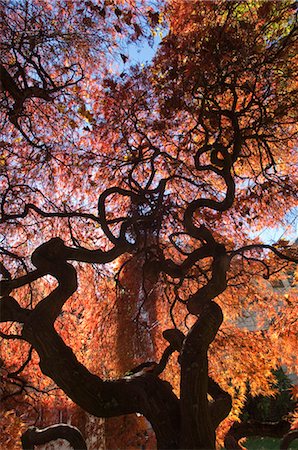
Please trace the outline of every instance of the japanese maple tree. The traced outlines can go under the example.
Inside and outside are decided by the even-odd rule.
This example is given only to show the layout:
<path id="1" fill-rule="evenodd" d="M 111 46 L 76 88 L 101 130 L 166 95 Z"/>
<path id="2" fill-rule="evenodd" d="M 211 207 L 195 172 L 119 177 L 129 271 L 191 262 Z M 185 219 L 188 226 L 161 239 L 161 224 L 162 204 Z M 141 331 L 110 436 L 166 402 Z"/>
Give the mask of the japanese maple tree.
<path id="1" fill-rule="evenodd" d="M 285 296 L 273 290 L 269 280 L 285 277 L 294 285 L 297 250 L 282 240 L 275 245 L 263 244 L 257 233 L 282 221 L 297 207 L 297 53 L 297 12 L 293 1 L 269 2 L 254 0 L 245 2 L 169 0 L 159 5 L 147 0 L 83 1 L 33 1 L 0 2 L 4 26 L 1 53 L 1 122 L 5 134 L 0 143 L 2 252 L 0 309 L 3 368 L 10 391 L 37 402 L 46 393 L 48 405 L 66 401 L 65 395 L 92 416 L 109 418 L 138 413 L 147 419 L 155 433 L 157 448 L 214 449 L 217 436 L 229 448 L 239 448 L 238 437 L 227 431 L 239 415 L 247 394 L 274 395 L 274 370 L 283 363 L 293 372 L 295 364 L 297 310 L 295 287 Z M 127 68 L 129 49 L 143 38 L 150 39 L 159 31 L 161 40 L 154 59 L 145 66 Z M 82 446 L 82 438 L 76 429 L 59 426 L 39 434 L 30 429 L 23 439 L 24 446 L 64 436 L 75 446 Z M 256 316 L 255 330 L 238 325 L 247 312 Z M 58 388 L 61 398 L 48 395 Z M 23 415 L 26 408 L 23 400 L 19 408 Z"/>

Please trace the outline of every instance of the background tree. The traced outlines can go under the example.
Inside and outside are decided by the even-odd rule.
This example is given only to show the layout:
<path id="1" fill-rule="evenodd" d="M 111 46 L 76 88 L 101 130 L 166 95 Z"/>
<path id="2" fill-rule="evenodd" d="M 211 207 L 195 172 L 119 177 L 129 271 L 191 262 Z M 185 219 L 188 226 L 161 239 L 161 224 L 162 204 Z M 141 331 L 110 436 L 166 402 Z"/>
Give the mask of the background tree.
<path id="1" fill-rule="evenodd" d="M 292 370 L 295 344 L 295 290 L 286 298 L 275 294 L 267 280 L 291 268 L 298 255 L 284 243 L 265 245 L 256 238 L 252 244 L 252 234 L 279 221 L 297 205 L 296 179 L 297 153 L 295 148 L 297 99 L 295 42 L 297 30 L 295 5 L 290 2 L 167 2 L 159 11 L 149 3 L 109 2 L 102 6 L 88 1 L 82 11 L 80 3 L 52 2 L 42 11 L 39 1 L 2 5 L 6 38 L 2 53 L 2 118 L 6 137 L 1 143 L 2 222 L 4 231 L 1 294 L 2 337 L 6 339 L 3 352 L 10 365 L 22 368 L 27 380 L 43 391 L 53 388 L 51 380 L 72 400 L 90 414 L 104 418 L 139 412 L 152 424 L 159 448 L 215 448 L 215 430 L 233 409 L 221 430 L 222 435 L 238 416 L 244 403 L 247 385 L 253 395 L 274 393 L 272 370 L 284 362 Z M 163 17 L 168 30 L 151 65 L 145 68 L 132 68 L 127 74 L 110 65 L 106 44 L 111 46 L 122 65 L 127 59 L 119 45 L 119 37 L 135 41 L 160 24 Z M 117 366 L 119 343 L 113 349 L 111 338 L 117 327 L 129 349 L 125 301 L 132 306 L 131 334 L 143 329 L 145 345 L 123 362 L 138 365 L 142 358 L 149 364 L 133 367 Z M 238 319 L 248 309 L 258 317 L 258 327 L 254 332 L 238 326 Z M 27 346 L 33 346 L 32 358 L 22 367 Z M 112 294 L 113 277 L 116 271 L 118 295 Z M 175 352 L 179 352 L 178 363 L 167 359 Z M 124 320 L 116 322 L 117 310 Z"/>

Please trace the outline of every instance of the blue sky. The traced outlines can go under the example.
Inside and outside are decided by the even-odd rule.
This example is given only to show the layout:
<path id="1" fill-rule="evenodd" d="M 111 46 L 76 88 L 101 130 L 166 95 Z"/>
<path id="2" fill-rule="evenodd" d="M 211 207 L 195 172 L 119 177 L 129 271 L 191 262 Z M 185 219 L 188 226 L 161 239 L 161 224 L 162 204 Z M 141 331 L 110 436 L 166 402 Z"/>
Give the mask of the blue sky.
<path id="1" fill-rule="evenodd" d="M 150 62 L 155 54 L 160 41 L 160 39 L 156 38 L 155 38 L 153 47 L 150 47 L 147 42 L 143 42 L 142 46 L 139 43 L 130 45 L 128 50 L 129 54 L 129 62 L 133 64 Z"/>
<path id="2" fill-rule="evenodd" d="M 258 236 L 263 242 L 267 244 L 271 244 L 276 243 L 279 239 L 283 239 L 288 240 L 292 243 L 297 239 L 298 235 L 298 207 L 293 208 L 286 214 L 283 225 L 279 225 L 275 227 L 266 229 L 253 235 L 253 237 Z"/>

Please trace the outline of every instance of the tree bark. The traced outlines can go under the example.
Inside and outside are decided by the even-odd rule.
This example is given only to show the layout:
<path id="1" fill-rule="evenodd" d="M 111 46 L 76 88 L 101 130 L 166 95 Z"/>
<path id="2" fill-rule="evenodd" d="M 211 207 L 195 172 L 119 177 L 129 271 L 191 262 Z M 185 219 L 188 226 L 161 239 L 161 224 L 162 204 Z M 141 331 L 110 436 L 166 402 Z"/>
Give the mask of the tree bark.
<path id="1" fill-rule="evenodd" d="M 98 417 L 113 417 L 138 412 L 146 417 L 150 422 L 155 432 L 159 448 L 178 448 L 179 414 L 179 403 L 177 398 L 173 393 L 169 385 L 154 375 L 146 372 L 140 376 L 138 374 L 113 381 L 104 381 L 91 373 L 78 361 L 70 348 L 66 346 L 62 339 L 56 332 L 54 327 L 39 318 L 39 321 L 24 327 L 23 334 L 24 339 L 32 344 L 40 358 L 40 367 L 43 373 L 51 378 L 72 400 L 86 411 Z"/>
<path id="2" fill-rule="evenodd" d="M 208 364 L 207 353 L 209 345 L 213 340 L 222 322 L 223 318 L 220 307 L 216 303 L 212 302 L 206 306 L 198 320 L 189 332 L 184 342 L 180 356 L 181 364 L 181 439 L 180 447 L 184 449 L 215 449 L 215 429 L 212 422 L 207 395 L 208 389 Z"/>
<path id="3" fill-rule="evenodd" d="M 41 429 L 35 427 L 31 427 L 25 432 L 23 434 L 21 438 L 23 450 L 34 450 L 35 445 L 43 445 L 51 441 L 59 439 L 63 439 L 69 442 L 69 443 L 73 448 L 75 450 L 87 450 L 86 443 L 80 431 L 75 427 L 70 425 L 64 424 L 57 424 Z"/>
<path id="4" fill-rule="evenodd" d="M 280 449 L 281 450 L 288 450 L 289 446 L 293 440 L 298 439 L 298 428 L 287 433 L 283 438 L 281 442 Z"/>
<path id="5" fill-rule="evenodd" d="M 208 377 L 208 367 L 207 352 L 210 344 L 214 339 L 223 319 L 221 308 L 211 300 L 201 309 L 200 316 L 186 337 L 178 330 L 165 333 L 165 338 L 170 341 L 171 352 L 175 350 L 180 351 L 181 377 L 181 395 L 180 402 L 173 392 L 170 384 L 160 379 L 160 365 L 154 365 L 151 371 L 139 370 L 132 374 L 115 380 L 105 381 L 93 374 L 79 362 L 73 352 L 64 342 L 54 328 L 54 323 L 64 304 L 77 288 L 76 270 L 67 261 L 68 250 L 60 239 L 56 238 L 40 246 L 32 255 L 32 261 L 38 269 L 28 276 L 31 281 L 47 274 L 54 275 L 59 285 L 32 310 L 21 308 L 13 297 L 6 295 L 1 301 L 2 311 L 1 321 L 14 321 L 23 323 L 22 338 L 32 345 L 40 357 L 39 365 L 43 373 L 52 379 L 73 401 L 87 412 L 97 417 L 106 418 L 135 413 L 140 413 L 150 422 L 155 433 L 158 449 L 215 449 L 215 427 L 227 414 L 230 408 L 230 397 Z M 27 277 L 14 281 L 14 287 L 26 284 Z M 208 390 L 216 403 L 210 407 L 207 396 Z M 5 287 L 9 294 L 9 282 Z M 103 259 L 111 257 L 102 254 Z"/>

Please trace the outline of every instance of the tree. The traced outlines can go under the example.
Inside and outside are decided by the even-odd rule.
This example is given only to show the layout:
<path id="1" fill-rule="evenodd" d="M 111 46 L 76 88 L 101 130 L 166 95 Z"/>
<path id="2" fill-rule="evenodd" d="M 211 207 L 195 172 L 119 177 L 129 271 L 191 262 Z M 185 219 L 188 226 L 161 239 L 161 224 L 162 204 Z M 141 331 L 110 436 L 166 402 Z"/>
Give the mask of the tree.
<path id="1" fill-rule="evenodd" d="M 208 2 L 168 1 L 158 10 L 148 2 L 105 2 L 104 6 L 88 1 L 82 9 L 81 2 L 51 1 L 44 10 L 38 0 L 30 2 L 1 3 L 5 35 L 1 71 L 2 88 L 1 111 L 7 136 L 1 143 L 2 224 L 5 235 L 2 244 L 1 317 L 5 356 L 11 367 L 20 365 L 27 380 L 46 392 L 54 388 L 50 379 L 75 403 L 91 415 L 107 418 L 136 413 L 145 416 L 155 432 L 158 448 L 215 448 L 215 432 L 221 423 L 222 435 L 241 412 L 248 384 L 251 395 L 274 393 L 272 370 L 284 363 L 294 367 L 295 330 L 295 289 L 285 298 L 270 290 L 268 279 L 287 274 L 298 260 L 296 250 L 281 241 L 273 246 L 252 238 L 253 233 L 282 220 L 297 204 L 297 152 L 295 147 L 297 98 L 295 42 L 297 34 L 295 5 L 291 2 Z M 118 38 L 134 42 L 164 24 L 165 32 L 155 58 L 148 66 L 121 70 L 110 64 L 106 44 L 122 65 L 127 62 Z M 240 328 L 237 321 L 247 308 L 259 316 L 257 331 Z M 122 337 L 126 352 L 131 344 L 138 349 L 116 366 Z M 118 344 L 113 348 L 111 335 L 118 326 Z M 24 363 L 22 355 L 29 348 L 30 355 Z M 111 292 L 115 273 L 117 293 Z M 168 359 L 177 352 L 178 362 Z"/>

